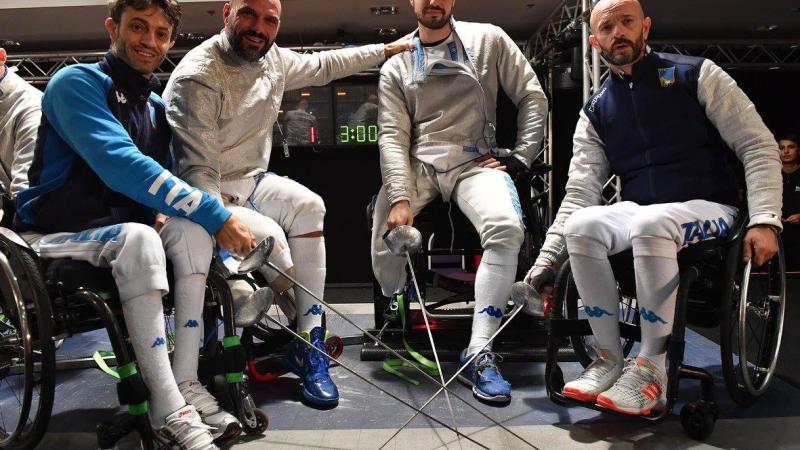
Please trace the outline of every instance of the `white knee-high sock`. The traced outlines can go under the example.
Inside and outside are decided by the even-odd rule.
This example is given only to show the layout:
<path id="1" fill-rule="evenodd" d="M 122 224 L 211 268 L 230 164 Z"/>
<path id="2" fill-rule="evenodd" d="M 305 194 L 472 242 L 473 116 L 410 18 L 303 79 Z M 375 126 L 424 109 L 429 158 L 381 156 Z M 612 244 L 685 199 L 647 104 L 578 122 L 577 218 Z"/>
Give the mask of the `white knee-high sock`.
<path id="1" fill-rule="evenodd" d="M 295 276 L 298 282 L 303 285 L 320 298 L 323 298 L 326 273 L 326 254 L 324 237 L 295 237 L 288 240 L 294 266 Z M 317 300 L 300 288 L 295 286 L 294 291 L 297 310 L 298 331 L 309 331 L 316 327 L 321 326 L 323 307 Z"/>
<path id="2" fill-rule="evenodd" d="M 500 265 L 487 263 L 486 260 L 491 258 L 492 249 L 486 249 L 481 263 L 476 273 L 475 286 L 475 305 L 470 342 L 466 354 L 470 355 L 480 351 L 484 348 L 491 350 L 489 339 L 497 330 L 500 324 L 516 273 L 516 264 L 510 265 Z"/>
<path id="3" fill-rule="evenodd" d="M 203 328 L 202 315 L 204 300 L 206 275 L 200 274 L 190 274 L 176 280 L 174 289 L 175 303 L 175 347 L 173 357 L 173 370 L 177 384 L 191 380 L 197 380 L 199 349 L 202 342 L 202 332 Z"/>
<path id="4" fill-rule="evenodd" d="M 666 344 L 671 333 L 675 314 L 677 290 L 679 283 L 679 269 L 677 259 L 676 244 L 670 239 L 651 237 L 637 237 L 632 240 L 636 278 L 636 288 L 642 334 L 640 355 L 647 357 L 666 371 Z"/>
<path id="5" fill-rule="evenodd" d="M 125 321 L 138 366 L 141 371 L 144 381 L 150 392 L 150 418 L 154 426 L 163 426 L 167 416 L 187 404 L 179 391 L 171 369 L 167 349 L 163 310 L 161 294 L 158 290 L 135 297 L 121 301 Z"/>
<path id="6" fill-rule="evenodd" d="M 620 363 L 623 358 L 619 327 L 619 295 L 614 275 L 608 257 L 608 249 L 599 242 L 584 236 L 574 235 L 567 235 L 566 239 L 568 248 L 572 274 L 581 298 L 593 332 L 601 350 L 607 352 L 607 356 Z"/>

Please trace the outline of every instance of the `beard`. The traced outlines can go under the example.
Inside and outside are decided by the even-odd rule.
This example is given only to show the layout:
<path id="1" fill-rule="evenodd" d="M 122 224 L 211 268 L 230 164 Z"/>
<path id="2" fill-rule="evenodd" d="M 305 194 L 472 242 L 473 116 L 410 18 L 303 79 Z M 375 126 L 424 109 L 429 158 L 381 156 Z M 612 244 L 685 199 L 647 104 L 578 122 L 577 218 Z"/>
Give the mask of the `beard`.
<path id="1" fill-rule="evenodd" d="M 645 44 L 643 34 L 634 42 L 623 38 L 615 40 L 609 48 L 601 48 L 601 56 L 609 63 L 616 66 L 623 66 L 631 64 L 637 61 L 641 55 Z M 613 50 L 614 46 L 621 43 L 628 44 L 632 49 L 631 54 L 625 54 L 615 55 Z"/>
<path id="2" fill-rule="evenodd" d="M 444 10 L 439 8 L 427 8 L 422 14 L 417 16 L 418 22 L 427 28 L 432 29 L 440 29 L 444 27 L 449 23 L 452 16 L 452 11 L 447 15 Z M 433 10 L 441 12 L 441 19 L 434 19 L 426 17 L 426 13 Z"/>
<path id="3" fill-rule="evenodd" d="M 263 34 L 252 31 L 243 31 L 237 34 L 233 28 L 234 27 L 228 27 L 228 37 L 230 45 L 236 54 L 243 59 L 250 62 L 254 62 L 259 60 L 265 56 L 271 48 L 274 43 L 275 42 L 270 40 L 268 36 Z M 265 43 L 260 50 L 250 50 L 246 48 L 244 41 L 245 36 L 251 36 L 256 38 L 263 39 Z"/>

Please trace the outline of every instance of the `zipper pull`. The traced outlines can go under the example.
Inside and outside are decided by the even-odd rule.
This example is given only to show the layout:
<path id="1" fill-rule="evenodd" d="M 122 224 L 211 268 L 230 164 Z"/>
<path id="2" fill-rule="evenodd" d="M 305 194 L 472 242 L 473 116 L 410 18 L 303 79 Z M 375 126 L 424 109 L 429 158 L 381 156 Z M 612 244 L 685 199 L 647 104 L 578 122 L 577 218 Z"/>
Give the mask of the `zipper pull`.
<path id="1" fill-rule="evenodd" d="M 289 147 L 285 139 L 284 138 L 282 146 L 284 155 L 286 158 L 290 158 L 290 152 Z"/>

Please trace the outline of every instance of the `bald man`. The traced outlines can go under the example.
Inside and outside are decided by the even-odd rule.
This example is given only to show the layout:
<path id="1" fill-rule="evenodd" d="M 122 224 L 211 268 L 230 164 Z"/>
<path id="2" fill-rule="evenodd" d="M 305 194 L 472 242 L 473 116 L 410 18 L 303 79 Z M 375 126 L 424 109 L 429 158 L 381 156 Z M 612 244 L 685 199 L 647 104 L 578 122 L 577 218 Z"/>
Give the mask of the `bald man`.
<path id="1" fill-rule="evenodd" d="M 563 395 L 628 414 L 645 415 L 665 404 L 666 344 L 673 324 L 678 277 L 677 252 L 697 241 L 726 237 L 738 213 L 737 181 L 728 159 L 734 154 L 744 163 L 750 229 L 746 232 L 743 258 L 761 266 L 777 252 L 777 235 L 781 229 L 781 168 L 777 144 L 747 97 L 726 73 L 708 59 L 651 52 L 646 44 L 652 23 L 635 0 L 602 0 L 592 9 L 590 45 L 600 52 L 612 72 L 583 108 L 576 128 L 566 194 L 542 250 L 525 280 L 541 291 L 567 257 L 599 347 L 599 357 L 577 379 L 564 385 Z M 633 254 L 642 336 L 641 353 L 625 369 L 618 326 L 619 296 L 608 256 L 631 249 Z M 621 202 L 600 207 L 604 183 L 613 173 L 622 179 Z"/>
<path id="2" fill-rule="evenodd" d="M 322 298 L 326 272 L 326 258 L 323 230 L 325 206 L 321 197 L 297 182 L 268 172 L 272 143 L 272 131 L 278 115 L 284 91 L 328 84 L 332 81 L 379 65 L 387 58 L 409 48 L 409 43 L 382 44 L 307 54 L 301 54 L 274 45 L 281 23 L 281 2 L 277 0 L 238 0 L 223 4 L 224 30 L 188 53 L 175 69 L 164 91 L 168 119 L 174 131 L 173 150 L 178 172 L 186 181 L 223 200 L 226 206 L 246 221 L 258 239 L 271 236 L 276 239 L 271 261 L 281 269 L 293 272 L 300 283 Z M 301 378 L 303 396 L 311 405 L 330 406 L 338 403 L 338 390 L 328 374 L 328 360 L 302 342 L 294 342 L 284 362 L 287 367 Z M 266 278 L 279 295 L 296 298 L 298 333 L 324 352 L 325 329 L 322 324 L 323 306 L 313 297 L 301 289 L 291 290 L 292 284 L 273 272 L 263 269 Z"/>

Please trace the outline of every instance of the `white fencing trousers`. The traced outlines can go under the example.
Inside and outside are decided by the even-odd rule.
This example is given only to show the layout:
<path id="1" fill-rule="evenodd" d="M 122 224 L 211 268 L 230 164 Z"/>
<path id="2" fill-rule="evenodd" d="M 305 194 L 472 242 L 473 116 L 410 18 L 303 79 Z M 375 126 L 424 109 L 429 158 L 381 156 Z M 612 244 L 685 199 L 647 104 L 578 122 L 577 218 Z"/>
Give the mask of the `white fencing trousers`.
<path id="1" fill-rule="evenodd" d="M 459 174 L 451 197 L 479 233 L 482 248 L 494 250 L 484 256 L 482 263 L 516 267 L 520 247 L 524 238 L 524 231 L 519 200 L 516 190 L 508 174 L 502 171 L 472 166 Z M 372 262 L 374 274 L 382 289 L 384 296 L 390 296 L 401 291 L 405 283 L 405 258 L 392 255 L 383 242 L 383 236 L 387 229 L 387 220 L 390 208 L 384 185 L 378 194 L 373 216 L 372 243 Z M 422 164 L 415 165 L 413 177 L 415 184 L 411 189 L 410 206 L 415 216 L 440 193 L 436 176 Z"/>
<path id="2" fill-rule="evenodd" d="M 256 176 L 237 180 L 225 181 L 221 182 L 221 193 L 228 209 L 238 216 L 252 229 L 253 233 L 259 241 L 268 236 L 275 238 L 275 246 L 269 260 L 284 271 L 294 266 L 287 240 L 289 238 L 323 230 L 325 211 L 325 204 L 320 196 L 294 180 L 271 173 L 265 173 Z M 269 282 L 278 275 L 272 271 L 267 270 L 265 274 Z"/>
<path id="3" fill-rule="evenodd" d="M 648 357 L 664 368 L 667 337 L 671 332 L 675 308 L 675 301 L 679 280 L 677 254 L 682 248 L 699 241 L 728 236 L 737 214 L 737 208 L 702 200 L 693 201 L 640 206 L 632 202 L 622 202 L 608 206 L 594 206 L 575 211 L 566 221 L 565 233 L 574 278 L 595 335 L 602 349 L 610 352 L 617 359 L 622 359 L 617 321 L 619 305 L 618 293 L 608 256 L 629 249 L 633 250 L 637 298 L 642 327 L 642 345 L 640 354 Z"/>

